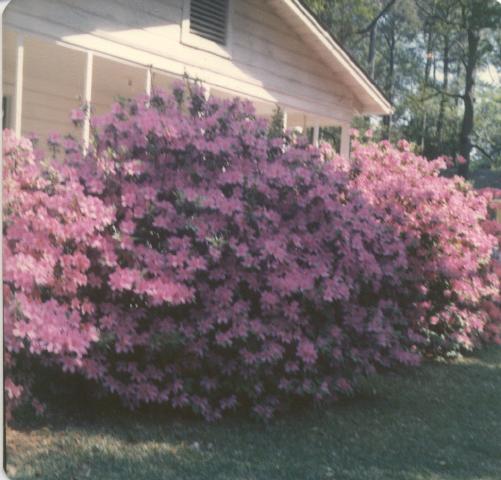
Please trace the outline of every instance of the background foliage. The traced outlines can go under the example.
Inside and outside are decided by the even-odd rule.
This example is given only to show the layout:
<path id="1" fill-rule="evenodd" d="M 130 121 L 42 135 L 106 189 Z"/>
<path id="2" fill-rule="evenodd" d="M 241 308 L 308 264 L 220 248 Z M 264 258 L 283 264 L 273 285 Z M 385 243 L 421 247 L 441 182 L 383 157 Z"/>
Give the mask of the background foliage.
<path id="1" fill-rule="evenodd" d="M 501 4 L 495 0 L 435 0 L 431 1 L 411 0 L 305 0 L 326 26 L 351 52 L 384 91 L 395 107 L 395 113 L 375 128 L 377 137 L 394 139 L 405 138 L 417 145 L 420 152 L 430 159 L 439 155 L 462 155 L 467 161 L 459 167 L 460 174 L 468 176 L 470 156 L 474 166 L 498 168 L 501 161 L 499 117 L 501 110 L 499 83 L 488 74 L 487 66 L 493 70 L 501 67 Z M 366 128 L 370 125 L 367 119 L 356 126 Z"/>

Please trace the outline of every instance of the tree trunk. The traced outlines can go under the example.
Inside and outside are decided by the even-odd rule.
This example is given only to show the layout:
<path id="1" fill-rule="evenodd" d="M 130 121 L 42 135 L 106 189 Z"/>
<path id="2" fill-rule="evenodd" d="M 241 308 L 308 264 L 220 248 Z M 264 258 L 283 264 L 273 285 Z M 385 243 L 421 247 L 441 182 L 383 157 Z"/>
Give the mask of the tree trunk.
<path id="1" fill-rule="evenodd" d="M 430 26 L 427 33 L 426 48 L 426 60 L 425 65 L 423 82 L 421 90 L 421 101 L 423 109 L 423 114 L 421 120 L 421 127 L 420 138 L 417 144 L 421 145 L 421 151 L 424 152 L 427 137 L 426 133 L 427 127 L 427 120 L 426 107 L 424 104 L 424 100 L 429 82 L 429 80 L 432 64 L 433 55 L 432 48 L 432 31 Z"/>
<path id="2" fill-rule="evenodd" d="M 358 34 L 364 35 L 370 32 L 370 39 L 368 59 L 368 66 L 369 72 L 372 78 L 374 78 L 375 72 L 376 46 L 377 25 L 380 19 L 386 15 L 393 7 L 397 0 L 390 0 L 384 7 L 372 20 L 369 25 L 362 29 L 357 31 Z"/>
<path id="3" fill-rule="evenodd" d="M 386 82 L 386 93 L 390 101 L 394 100 L 393 99 L 393 94 L 395 71 L 395 47 L 396 41 L 395 26 L 396 25 L 392 24 L 390 29 L 389 48 L 389 53 L 388 72 Z M 392 121 L 392 115 L 387 115 L 383 117 L 383 139 L 389 139 L 390 137 Z"/>
<path id="4" fill-rule="evenodd" d="M 470 157 L 472 146 L 471 138 L 473 133 L 474 125 L 474 108 L 475 94 L 474 90 L 478 55 L 479 37 L 479 32 L 470 28 L 468 31 L 468 37 L 467 56 L 465 76 L 465 89 L 463 98 L 464 102 L 464 112 L 459 141 L 459 153 L 466 160 L 458 165 L 458 173 L 466 178 L 469 172 Z"/>
<path id="5" fill-rule="evenodd" d="M 443 63 L 443 78 L 442 89 L 444 92 L 448 92 L 449 68 L 449 50 L 450 48 L 448 35 L 445 35 L 444 40 Z M 437 122 L 437 138 L 440 145 L 443 141 L 443 128 L 445 115 L 445 111 L 447 103 L 447 99 L 446 95 L 442 94 L 440 103 L 439 114 Z"/>
<path id="6" fill-rule="evenodd" d="M 460 59 L 459 58 L 456 62 L 456 67 L 455 76 L 458 80 L 459 79 L 461 78 L 462 68 L 462 64 Z M 461 102 L 461 98 L 458 96 L 459 97 L 455 97 L 454 101 L 455 107 L 458 107 L 460 102 Z"/>
<path id="7" fill-rule="evenodd" d="M 376 49 L 376 40 L 377 26 L 376 22 L 370 30 L 370 36 L 369 51 L 368 60 L 369 72 L 372 79 L 376 78 L 375 77 L 375 71 Z"/>

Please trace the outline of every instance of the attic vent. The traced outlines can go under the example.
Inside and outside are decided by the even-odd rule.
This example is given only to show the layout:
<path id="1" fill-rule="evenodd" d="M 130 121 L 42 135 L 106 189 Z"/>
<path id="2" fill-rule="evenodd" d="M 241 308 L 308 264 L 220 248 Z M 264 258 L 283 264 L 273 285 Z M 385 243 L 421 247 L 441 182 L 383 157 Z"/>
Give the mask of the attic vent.
<path id="1" fill-rule="evenodd" d="M 191 0 L 190 13 L 190 32 L 197 35 L 222 45 L 226 44 L 226 38 L 228 11 L 228 0 Z"/>

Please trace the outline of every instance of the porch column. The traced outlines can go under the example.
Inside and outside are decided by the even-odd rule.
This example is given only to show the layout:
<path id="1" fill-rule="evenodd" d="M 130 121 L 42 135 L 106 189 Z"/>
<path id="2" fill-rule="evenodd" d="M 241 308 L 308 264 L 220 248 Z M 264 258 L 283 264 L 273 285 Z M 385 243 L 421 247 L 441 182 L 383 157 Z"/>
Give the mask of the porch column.
<path id="1" fill-rule="evenodd" d="M 146 95 L 151 96 L 152 90 L 152 66 L 149 66 L 147 69 L 146 74 L 146 78 L 145 91 Z"/>
<path id="2" fill-rule="evenodd" d="M 84 104 L 86 109 L 86 113 L 83 128 L 83 135 L 84 151 L 87 152 L 90 144 L 90 124 L 92 92 L 93 66 L 93 52 L 87 52 L 86 65 L 85 75 L 84 90 Z"/>
<path id="3" fill-rule="evenodd" d="M 211 88 L 210 86 L 205 84 L 206 85 L 203 85 L 205 93 L 205 100 L 208 101 L 210 97 L 211 93 Z"/>
<path id="4" fill-rule="evenodd" d="M 316 147 L 320 146 L 319 145 L 319 138 L 320 128 L 318 122 L 316 122 L 313 129 L 313 145 Z"/>
<path id="5" fill-rule="evenodd" d="M 349 159 L 350 153 L 350 124 L 344 123 L 346 124 L 342 124 L 341 129 L 340 153 L 341 156 L 346 159 Z"/>
<path id="6" fill-rule="evenodd" d="M 24 36 L 18 33 L 17 38 L 16 63 L 16 69 L 14 101 L 14 128 L 16 136 L 20 138 L 22 131 L 22 115 L 23 93 L 24 62 Z"/>
<path id="7" fill-rule="evenodd" d="M 284 133 L 287 130 L 288 126 L 288 118 L 287 109 L 286 111 L 284 107 L 284 109 L 282 109 L 283 115 L 283 127 Z"/>

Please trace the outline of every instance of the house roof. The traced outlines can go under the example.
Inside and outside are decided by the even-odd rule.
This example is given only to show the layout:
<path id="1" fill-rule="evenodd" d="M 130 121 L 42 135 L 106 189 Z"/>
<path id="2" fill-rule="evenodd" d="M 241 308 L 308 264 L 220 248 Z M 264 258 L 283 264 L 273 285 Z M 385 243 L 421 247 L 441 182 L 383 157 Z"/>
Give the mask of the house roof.
<path id="1" fill-rule="evenodd" d="M 270 0 L 270 2 L 281 15 L 293 25 L 302 36 L 311 49 L 316 51 L 341 81 L 352 91 L 355 98 L 355 107 L 358 114 L 386 115 L 391 113 L 393 109 L 391 103 L 382 91 L 353 57 L 328 30 L 305 3 L 304 0 Z"/>

